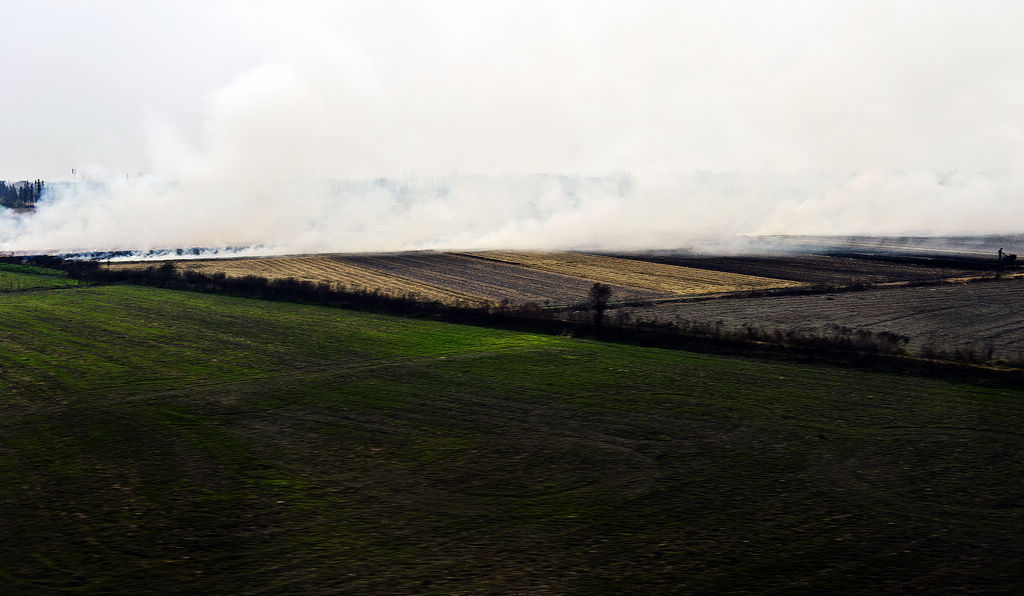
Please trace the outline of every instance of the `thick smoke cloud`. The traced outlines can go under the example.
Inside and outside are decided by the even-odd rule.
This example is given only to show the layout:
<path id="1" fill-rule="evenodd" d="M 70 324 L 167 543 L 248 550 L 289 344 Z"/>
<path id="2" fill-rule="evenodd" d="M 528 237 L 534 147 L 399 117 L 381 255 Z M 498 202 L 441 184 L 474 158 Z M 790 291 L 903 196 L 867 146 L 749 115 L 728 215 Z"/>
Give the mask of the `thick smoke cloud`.
<path id="1" fill-rule="evenodd" d="M 1024 14 L 1015 2 L 791 2 L 507 3 L 338 3 L 186 5 L 166 31 L 137 5 L 110 3 L 89 16 L 94 27 L 114 26 L 109 15 L 153 33 L 137 61 L 157 55 L 181 77 L 173 106 L 141 110 L 122 133 L 95 164 L 79 166 L 78 184 L 58 185 L 32 215 L 0 214 L 0 250 L 134 249 L 254 245 L 268 252 L 367 251 L 427 248 L 527 247 L 649 248 L 687 246 L 714 237 L 742 234 L 909 234 L 1014 233 L 1024 224 L 1024 127 L 1024 41 L 1019 36 Z M 23 145 L 97 146 L 95 128 L 48 129 L 46 116 L 15 100 L 5 118 L 39 121 Z M 137 73 L 138 63 L 92 64 L 100 81 L 116 72 Z M 186 40 L 211 52 L 204 57 L 182 48 L 178 57 L 162 44 Z M 130 96 L 137 84 L 174 89 L 175 80 L 124 79 Z M 125 125 L 124 118 L 94 107 L 90 122 Z M 45 157 L 19 166 L 46 169 Z M 38 177 L 37 170 L 0 177 Z M 19 158 L 3 153 L 0 163 L 18 163 Z M 99 107 L 105 92 L 90 88 Z"/>

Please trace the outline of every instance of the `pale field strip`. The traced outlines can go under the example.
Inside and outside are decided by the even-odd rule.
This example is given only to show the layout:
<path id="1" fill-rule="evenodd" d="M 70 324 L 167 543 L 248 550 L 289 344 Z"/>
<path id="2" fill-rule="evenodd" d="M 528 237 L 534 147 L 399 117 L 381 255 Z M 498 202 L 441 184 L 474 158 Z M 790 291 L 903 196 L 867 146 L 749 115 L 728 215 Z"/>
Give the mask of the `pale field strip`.
<path id="1" fill-rule="evenodd" d="M 326 256 L 301 256 L 297 257 L 275 257 L 232 259 L 213 259 L 173 261 L 178 270 L 189 270 L 208 274 L 223 273 L 230 277 L 260 276 L 269 279 L 285 279 L 290 278 L 317 283 L 329 283 L 334 288 L 373 291 L 378 290 L 386 295 L 397 296 L 415 295 L 420 300 L 436 301 L 448 304 L 483 304 L 489 302 L 472 295 L 447 289 L 362 267 Z M 159 263 L 148 262 L 112 263 L 111 269 L 159 267 Z"/>
<path id="2" fill-rule="evenodd" d="M 689 295 L 744 291 L 803 286 L 807 284 L 801 282 L 656 263 L 607 256 L 565 252 L 484 251 L 465 254 L 524 266 L 599 282 L 642 288 L 649 290 L 680 295 Z"/>

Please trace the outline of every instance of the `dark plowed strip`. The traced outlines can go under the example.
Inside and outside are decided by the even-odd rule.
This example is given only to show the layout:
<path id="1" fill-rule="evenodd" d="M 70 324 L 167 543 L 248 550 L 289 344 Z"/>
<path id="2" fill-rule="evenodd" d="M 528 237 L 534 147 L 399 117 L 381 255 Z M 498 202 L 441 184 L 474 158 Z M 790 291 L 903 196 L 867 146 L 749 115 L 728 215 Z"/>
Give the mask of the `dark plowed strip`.
<path id="1" fill-rule="evenodd" d="M 618 257 L 665 264 L 813 283 L 846 284 L 861 282 L 875 283 L 897 281 L 912 281 L 947 278 L 968 275 L 973 271 L 969 269 L 924 266 L 910 263 L 895 263 L 866 259 L 819 255 L 769 256 L 737 256 L 731 257 L 711 256 L 646 254 L 614 254 Z"/>

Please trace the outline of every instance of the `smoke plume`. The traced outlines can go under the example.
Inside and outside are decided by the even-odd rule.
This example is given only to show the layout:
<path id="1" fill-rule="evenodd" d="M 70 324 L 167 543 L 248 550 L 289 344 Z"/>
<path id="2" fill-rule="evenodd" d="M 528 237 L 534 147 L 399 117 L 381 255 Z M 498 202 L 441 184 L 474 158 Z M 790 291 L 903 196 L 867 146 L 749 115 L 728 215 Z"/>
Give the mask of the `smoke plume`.
<path id="1" fill-rule="evenodd" d="M 77 179 L 51 187 L 35 214 L 0 213 L 0 251 L 259 246 L 263 252 L 379 251 L 430 248 L 671 248 L 741 234 L 960 234 L 1019 233 L 1024 222 L 1024 82 L 1024 12 L 1016 2 L 795 2 L 685 2 L 343 3 L 186 4 L 171 25 L 154 24 L 136 3 L 110 3 L 107 11 L 71 6 L 76 22 L 119 36 L 111 13 L 137 27 L 152 27 L 150 47 L 131 61 L 158 57 L 182 79 L 145 78 L 138 62 L 92 63 L 98 81 L 128 72 L 128 93 L 152 103 L 142 86 L 174 93 L 176 105 L 133 111 L 133 119 L 101 109 L 106 90 L 80 82 L 98 99 L 79 127 L 48 128 L 46 110 L 34 112 L 27 101 L 2 106 L 12 120 L 35 122 L 22 147 L 34 146 L 96 148 L 102 159 L 78 165 Z M 17 155 L 4 148 L 0 163 L 17 164 L 26 179 L 49 167 L 42 149 Z M 211 52 L 204 56 L 163 46 L 184 39 Z M 68 47 L 86 54 L 108 40 Z M 30 21 L 34 4 L 19 6 Z"/>

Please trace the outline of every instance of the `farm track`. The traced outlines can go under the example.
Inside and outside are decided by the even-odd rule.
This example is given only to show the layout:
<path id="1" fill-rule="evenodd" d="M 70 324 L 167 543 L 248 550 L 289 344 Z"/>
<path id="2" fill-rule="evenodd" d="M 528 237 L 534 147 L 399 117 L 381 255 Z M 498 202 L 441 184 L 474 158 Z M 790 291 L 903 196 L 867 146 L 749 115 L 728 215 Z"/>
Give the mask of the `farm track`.
<path id="1" fill-rule="evenodd" d="M 599 255 L 567 252 L 535 252 L 487 251 L 467 254 L 489 260 L 508 263 L 599 282 L 644 289 L 655 292 L 679 295 L 708 294 L 803 286 L 800 282 L 775 278 L 718 271 Z"/>
<path id="2" fill-rule="evenodd" d="M 595 279 L 543 270 L 517 264 L 459 254 L 439 253 L 408 253 L 392 255 L 356 255 L 334 256 L 339 261 L 385 274 L 396 275 L 428 284 L 443 287 L 496 302 L 507 299 L 513 304 L 536 303 L 540 305 L 569 305 L 583 303 Z M 669 297 L 668 292 L 635 286 L 614 284 L 612 288 L 614 301 L 647 301 Z"/>

